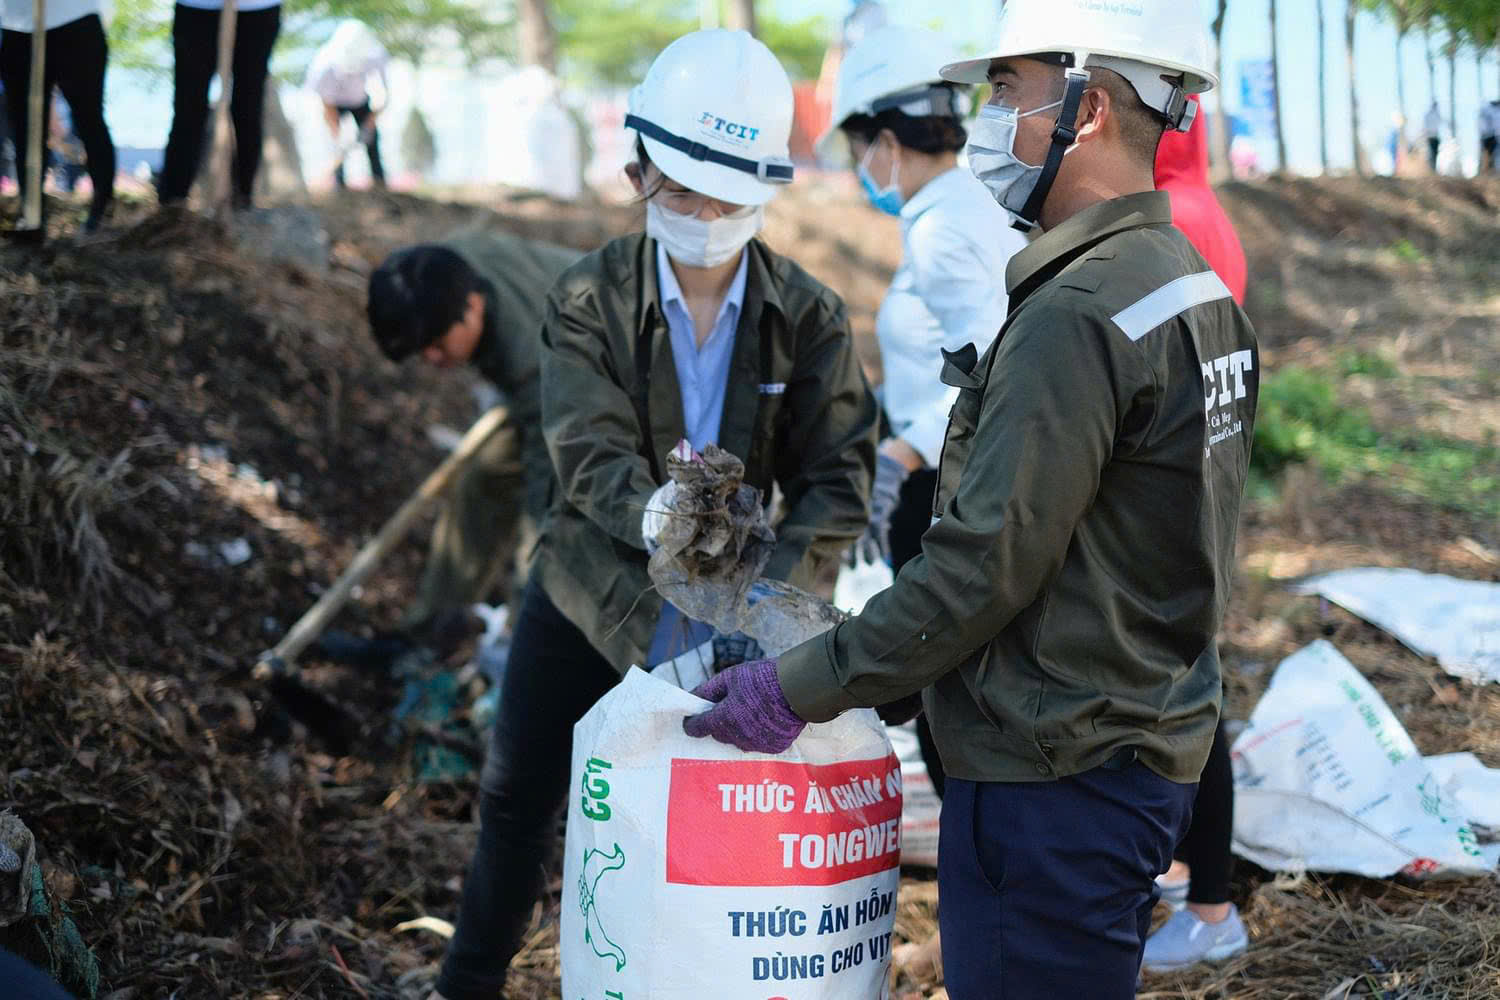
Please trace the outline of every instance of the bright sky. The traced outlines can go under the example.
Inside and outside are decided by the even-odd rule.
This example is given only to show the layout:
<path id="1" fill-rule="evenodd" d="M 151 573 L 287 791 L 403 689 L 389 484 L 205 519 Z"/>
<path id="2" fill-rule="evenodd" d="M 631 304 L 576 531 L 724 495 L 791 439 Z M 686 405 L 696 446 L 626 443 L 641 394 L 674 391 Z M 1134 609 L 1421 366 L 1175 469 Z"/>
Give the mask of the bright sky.
<path id="1" fill-rule="evenodd" d="M 1316 4 L 1305 0 L 1283 0 L 1279 3 L 1282 107 L 1290 166 L 1297 171 L 1318 170 Z M 1372 15 L 1362 13 L 1357 21 L 1356 42 L 1362 137 L 1371 154 L 1385 144 L 1397 106 L 1395 74 L 1395 28 Z M 980 49 L 994 39 L 1000 0 L 886 0 L 895 23 L 933 24 L 968 49 Z M 1351 163 L 1349 95 L 1343 36 L 1344 0 L 1319 0 L 1325 11 L 1330 162 L 1335 169 Z M 1226 86 L 1231 111 L 1239 104 L 1239 65 L 1244 61 L 1270 58 L 1269 0 L 1230 0 L 1224 35 Z M 1416 137 L 1431 97 L 1421 36 L 1412 35 L 1402 45 L 1402 64 L 1406 70 L 1408 135 Z M 1478 139 L 1479 84 L 1472 53 L 1459 56 L 1457 78 L 1458 136 L 1466 157 L 1473 158 Z M 849 0 L 769 0 L 778 13 L 788 18 L 817 14 L 840 20 L 852 6 Z M 1484 62 L 1483 80 L 1485 99 L 1500 97 L 1500 76 L 1493 51 Z M 1439 56 L 1437 86 L 1445 118 L 1448 106 L 1448 68 Z M 1213 0 L 1201 0 L 1205 26 L 1211 22 L 1216 6 Z M 1274 141 L 1264 144 L 1261 162 L 1270 165 L 1274 157 Z"/>

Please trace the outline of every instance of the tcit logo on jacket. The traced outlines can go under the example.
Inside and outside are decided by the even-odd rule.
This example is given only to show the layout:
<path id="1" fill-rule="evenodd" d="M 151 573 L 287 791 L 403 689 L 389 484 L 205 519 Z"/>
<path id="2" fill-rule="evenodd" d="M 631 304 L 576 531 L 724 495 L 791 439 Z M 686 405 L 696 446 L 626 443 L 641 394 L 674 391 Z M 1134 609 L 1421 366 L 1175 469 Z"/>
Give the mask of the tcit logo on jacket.
<path id="1" fill-rule="evenodd" d="M 712 112 L 704 111 L 698 122 L 701 131 L 709 135 L 725 137 L 739 145 L 747 145 L 757 139 L 760 129 L 731 121 L 716 115 Z"/>

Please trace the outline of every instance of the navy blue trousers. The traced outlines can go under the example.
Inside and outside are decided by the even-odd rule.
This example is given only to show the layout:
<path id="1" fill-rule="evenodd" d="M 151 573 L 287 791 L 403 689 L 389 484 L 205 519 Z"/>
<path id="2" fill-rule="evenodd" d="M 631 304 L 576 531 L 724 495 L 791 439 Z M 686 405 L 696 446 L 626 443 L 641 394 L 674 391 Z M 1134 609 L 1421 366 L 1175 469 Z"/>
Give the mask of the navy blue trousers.
<path id="1" fill-rule="evenodd" d="M 940 923 L 946 987 L 952 1000 L 1126 1000 L 1133 997 L 1151 913 L 1159 894 L 1153 878 L 1169 867 L 1174 849 L 1188 827 L 1197 785 L 1170 782 L 1137 762 L 1121 767 L 1104 767 L 1056 781 L 1028 783 L 978 783 L 949 777 L 943 803 L 939 860 Z"/>
<path id="2" fill-rule="evenodd" d="M 0 995 L 10 1000 L 72 1000 L 72 996 L 53 980 L 34 966 L 10 952 L 0 948 Z"/>

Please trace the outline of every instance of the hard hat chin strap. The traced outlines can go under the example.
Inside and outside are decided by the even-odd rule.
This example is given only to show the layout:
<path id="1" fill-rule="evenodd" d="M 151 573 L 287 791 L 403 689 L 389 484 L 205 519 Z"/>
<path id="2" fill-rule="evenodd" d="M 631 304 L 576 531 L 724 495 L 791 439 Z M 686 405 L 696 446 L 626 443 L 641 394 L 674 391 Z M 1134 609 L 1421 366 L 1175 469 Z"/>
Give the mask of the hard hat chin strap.
<path id="1" fill-rule="evenodd" d="M 671 132 L 653 122 L 632 114 L 627 114 L 624 126 L 680 152 L 695 160 L 712 163 L 755 176 L 765 184 L 790 184 L 794 176 L 794 168 L 791 161 L 777 156 L 753 160 L 729 154 Z"/>
<path id="2" fill-rule="evenodd" d="M 1090 75 L 1086 70 L 1069 68 L 1066 72 L 1066 89 L 1052 135 L 1052 141 L 1036 185 L 1014 224 L 1014 228 L 1026 233 L 1037 227 L 1042 209 L 1052 187 L 1066 152 L 1077 140 L 1077 116 Z"/>

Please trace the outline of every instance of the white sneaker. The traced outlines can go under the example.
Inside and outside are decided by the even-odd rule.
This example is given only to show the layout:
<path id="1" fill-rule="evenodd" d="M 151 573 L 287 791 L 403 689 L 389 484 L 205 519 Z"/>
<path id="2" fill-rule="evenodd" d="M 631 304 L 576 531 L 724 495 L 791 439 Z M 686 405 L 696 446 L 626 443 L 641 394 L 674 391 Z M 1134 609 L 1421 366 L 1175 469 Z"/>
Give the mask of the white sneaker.
<path id="1" fill-rule="evenodd" d="M 1160 901 L 1168 906 L 1174 914 L 1186 908 L 1190 879 L 1183 879 L 1175 881 L 1168 881 L 1169 872 L 1157 876 L 1155 880 L 1160 892 Z"/>
<path id="2" fill-rule="evenodd" d="M 1146 941 L 1142 968 L 1152 972 L 1180 970 L 1202 962 L 1218 962 L 1242 953 L 1248 949 L 1248 936 L 1236 908 L 1232 904 L 1227 919 L 1215 924 L 1206 923 L 1186 909 L 1175 913 Z"/>

